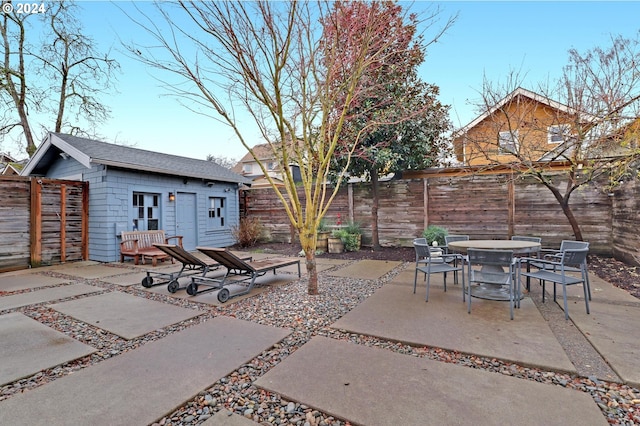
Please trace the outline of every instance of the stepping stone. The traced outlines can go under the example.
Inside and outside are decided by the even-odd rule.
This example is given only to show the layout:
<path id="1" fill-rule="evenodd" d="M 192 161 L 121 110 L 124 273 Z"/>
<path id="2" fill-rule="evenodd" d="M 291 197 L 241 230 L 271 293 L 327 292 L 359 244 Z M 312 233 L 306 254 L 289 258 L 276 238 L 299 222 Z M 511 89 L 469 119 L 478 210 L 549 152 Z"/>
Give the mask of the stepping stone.
<path id="1" fill-rule="evenodd" d="M 212 320 L 199 324 L 104 361 L 25 393 L 16 395 L 0 403 L 0 424 L 16 426 L 117 425 L 137 424 L 142 425 L 154 423 L 218 381 L 278 342 L 289 334 L 289 330 L 261 325 L 228 317 L 217 317 Z"/>
<path id="2" fill-rule="evenodd" d="M 216 413 L 202 424 L 204 426 L 256 426 L 256 423 L 249 419 L 237 414 L 231 412 L 225 409 L 222 409 Z"/>
<path id="3" fill-rule="evenodd" d="M 378 279 L 392 270 L 396 267 L 402 264 L 403 262 L 391 261 L 367 260 L 363 260 L 329 273 L 329 275 L 339 277 L 359 278 L 360 279 L 374 280 Z"/>
<path id="4" fill-rule="evenodd" d="M 69 279 L 52 277 L 33 273 L 34 274 L 10 275 L 4 275 L 0 277 L 0 292 L 11 292 L 21 290 L 53 286 L 69 282 Z"/>
<path id="5" fill-rule="evenodd" d="M 107 277 L 101 278 L 101 281 L 122 286 L 132 286 L 137 284 L 141 284 L 143 279 L 147 276 L 146 272 L 136 272 L 132 273 L 121 275 Z"/>
<path id="6" fill-rule="evenodd" d="M 467 304 L 463 303 L 461 285 L 448 285 L 446 294 L 441 286 L 431 286 L 429 302 L 425 302 L 426 285 L 420 280 L 416 294 L 412 293 L 412 286 L 385 285 L 331 326 L 336 329 L 409 343 L 418 346 L 429 346 L 505 360 L 552 370 L 576 373 L 575 368 L 531 299 L 525 297 L 521 302 L 521 309 L 514 309 L 514 320 L 509 320 L 509 303 L 473 298 L 471 314 L 467 314 Z"/>
<path id="7" fill-rule="evenodd" d="M 0 386 L 32 375 L 40 371 L 90 354 L 96 351 L 94 348 L 77 341 L 28 317 L 21 313 L 11 313 L 0 316 L 0 360 Z"/>
<path id="8" fill-rule="evenodd" d="M 51 308 L 84 322 L 114 333 L 126 339 L 131 339 L 141 336 L 150 332 L 200 315 L 202 312 L 192 309 L 188 309 L 119 292 L 111 292 L 100 295 L 51 305 Z"/>
<path id="9" fill-rule="evenodd" d="M 98 287 L 82 284 L 67 285 L 24 293 L 1 297 L 0 300 L 0 311 L 17 308 L 24 306 L 46 302 L 50 302 L 71 297 L 103 291 L 103 289 Z"/>
<path id="10" fill-rule="evenodd" d="M 565 425 L 608 425 L 607 421 L 590 395 L 581 391 L 526 380 L 463 366 L 400 354 L 390 351 L 322 337 L 315 337 L 256 381 L 257 386 L 353 423 L 363 425 L 450 425 L 454 424 L 481 425 L 545 425 L 561 423 Z"/>
<path id="11" fill-rule="evenodd" d="M 59 272 L 79 278 L 90 279 L 103 278 L 105 277 L 123 274 L 132 271 L 129 269 L 101 264 L 96 265 L 82 266 L 66 269 Z"/>

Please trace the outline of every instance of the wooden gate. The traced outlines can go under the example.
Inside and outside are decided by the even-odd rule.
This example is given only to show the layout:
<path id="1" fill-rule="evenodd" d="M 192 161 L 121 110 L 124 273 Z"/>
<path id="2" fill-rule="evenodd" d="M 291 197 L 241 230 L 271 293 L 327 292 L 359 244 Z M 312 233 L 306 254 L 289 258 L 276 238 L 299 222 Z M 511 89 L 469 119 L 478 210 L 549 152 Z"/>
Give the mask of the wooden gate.
<path id="1" fill-rule="evenodd" d="M 88 259 L 88 182 L 82 182 L 30 177 L 0 176 L 0 272 L 63 262 Z"/>

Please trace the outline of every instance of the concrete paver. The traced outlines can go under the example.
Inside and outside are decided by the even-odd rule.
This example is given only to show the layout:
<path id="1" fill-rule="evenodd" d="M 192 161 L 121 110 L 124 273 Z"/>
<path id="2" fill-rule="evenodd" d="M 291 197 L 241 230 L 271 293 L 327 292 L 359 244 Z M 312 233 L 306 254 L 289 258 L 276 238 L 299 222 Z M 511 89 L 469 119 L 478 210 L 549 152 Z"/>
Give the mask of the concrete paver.
<path id="1" fill-rule="evenodd" d="M 205 426 L 254 426 L 257 424 L 249 419 L 241 416 L 237 414 L 231 412 L 225 409 L 218 412 L 210 418 L 206 420 L 203 424 Z"/>
<path id="2" fill-rule="evenodd" d="M 217 317 L 210 321 L 199 324 L 67 376 L 30 391 L 0 402 L 0 424 L 17 426 L 108 425 L 151 424 L 201 391 L 279 341 L 289 334 L 289 330 L 261 325 L 227 317 Z"/>
<path id="3" fill-rule="evenodd" d="M 331 414 L 362 425 L 496 425 L 500 424 L 531 425 L 563 424 L 568 425 L 607 425 L 606 421 L 597 406 L 588 394 L 575 390 L 523 380 L 499 374 L 441 362 L 399 354 L 385 350 L 322 337 L 314 338 L 256 381 L 255 385 Z"/>
<path id="4" fill-rule="evenodd" d="M 36 274 L 23 274 L 21 275 L 14 275 L 0 276 L 0 291 L 9 292 L 36 288 L 53 286 L 69 282 L 69 279 L 53 277 Z"/>
<path id="5" fill-rule="evenodd" d="M 638 336 L 638 324 L 640 324 L 640 311 L 637 307 L 594 302 L 590 306 L 590 312 L 588 316 L 583 306 L 570 306 L 569 310 L 571 319 L 594 347 L 602 355 L 617 374 L 626 382 L 640 388 L 640 340 Z"/>
<path id="6" fill-rule="evenodd" d="M 122 275 L 111 276 L 105 277 L 100 278 L 100 280 L 108 283 L 117 285 L 122 286 L 132 286 L 137 284 L 141 284 L 142 280 L 147 276 L 146 272 L 135 272 Z"/>
<path id="7" fill-rule="evenodd" d="M 6 296 L 0 298 L 0 311 L 11 309 L 34 304 L 53 301 L 71 297 L 103 291 L 101 288 L 83 284 L 72 284 L 51 288 L 47 288 L 31 292 L 17 294 Z"/>
<path id="8" fill-rule="evenodd" d="M 90 354 L 96 351 L 94 348 L 79 342 L 24 315 L 16 312 L 0 316 L 0 371 L 0 386 L 34 374 L 40 371 Z"/>
<path id="9" fill-rule="evenodd" d="M 340 277 L 356 277 L 362 279 L 366 279 L 373 280 L 378 279 L 401 264 L 401 262 L 391 261 L 362 260 L 343 268 L 338 269 L 334 271 L 329 272 L 329 275 Z"/>
<path id="10" fill-rule="evenodd" d="M 180 307 L 143 298 L 120 292 L 111 292 L 103 294 L 51 305 L 51 308 L 84 322 L 109 331 L 126 339 L 132 339 L 157 329 L 200 315 L 200 311 Z"/>
<path id="11" fill-rule="evenodd" d="M 419 345 L 424 345 L 506 360 L 532 366 L 575 373 L 575 368 L 530 298 L 522 299 L 521 308 L 515 310 L 514 320 L 510 320 L 508 303 L 478 299 L 473 299 L 471 314 L 467 314 L 467 304 L 462 301 L 461 285 L 448 285 L 448 292 L 444 292 L 442 284 L 432 283 L 429 302 L 425 302 L 425 285 L 419 286 L 417 293 L 413 294 L 411 285 L 385 285 L 331 326 L 334 328 Z"/>
<path id="12" fill-rule="evenodd" d="M 100 264 L 91 266 L 69 268 L 59 272 L 79 278 L 90 279 L 102 278 L 110 276 L 118 275 L 134 271 L 131 269 L 118 267 L 116 266 L 110 266 L 107 264 Z"/>

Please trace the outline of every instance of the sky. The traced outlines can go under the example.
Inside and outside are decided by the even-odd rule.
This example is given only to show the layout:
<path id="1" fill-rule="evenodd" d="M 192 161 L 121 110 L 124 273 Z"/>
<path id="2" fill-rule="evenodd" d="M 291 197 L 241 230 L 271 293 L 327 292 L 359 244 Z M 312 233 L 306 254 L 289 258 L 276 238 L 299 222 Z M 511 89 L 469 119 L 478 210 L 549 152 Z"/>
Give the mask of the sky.
<path id="1" fill-rule="evenodd" d="M 568 50 L 574 48 L 581 52 L 597 47 L 609 47 L 612 34 L 635 38 L 640 30 L 640 2 L 553 1 L 519 2 L 503 1 L 489 2 L 483 1 L 401 2 L 403 6 L 417 13 L 436 6 L 440 8 L 440 22 L 444 23 L 448 17 L 458 14 L 457 21 L 438 42 L 428 47 L 426 59 L 420 68 L 420 75 L 424 81 L 439 86 L 441 103 L 451 106 L 450 115 L 455 129 L 464 126 L 477 117 L 473 105 L 479 98 L 485 76 L 491 82 L 502 82 L 514 70 L 524 77 L 523 86 L 534 91 L 538 82 L 558 77 L 568 59 Z M 179 103 L 158 80 L 168 76 L 150 69 L 126 55 L 122 42 L 148 42 L 146 35 L 121 9 L 133 10 L 131 1 L 78 1 L 81 7 L 78 18 L 82 22 L 86 34 L 96 41 L 101 51 L 110 51 L 110 56 L 120 63 L 121 70 L 115 83 L 117 93 L 100 96 L 101 101 L 112 110 L 111 118 L 95 130 L 102 140 L 148 150 L 202 159 L 209 155 L 239 160 L 247 151 L 228 127 L 209 117 L 194 113 Z M 17 145 L 4 140 L 0 151 L 8 152 L 19 159 L 25 156 Z M 152 3 L 148 1 L 136 1 L 135 6 L 143 10 L 151 9 Z M 250 133 L 251 145 L 263 142 L 257 133 Z M 427 28 L 424 35 L 428 41 L 434 33 Z"/>

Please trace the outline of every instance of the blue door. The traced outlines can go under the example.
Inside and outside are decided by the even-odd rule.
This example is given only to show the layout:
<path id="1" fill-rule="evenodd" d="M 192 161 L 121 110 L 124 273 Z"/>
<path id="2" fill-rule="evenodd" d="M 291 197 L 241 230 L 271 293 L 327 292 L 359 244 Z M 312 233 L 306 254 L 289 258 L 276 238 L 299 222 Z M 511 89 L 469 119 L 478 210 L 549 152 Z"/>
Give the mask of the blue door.
<path id="1" fill-rule="evenodd" d="M 190 193 L 178 192 L 176 200 L 177 214 L 176 234 L 183 236 L 183 248 L 188 251 L 195 250 L 198 243 L 197 236 L 197 209 L 196 194 Z"/>

